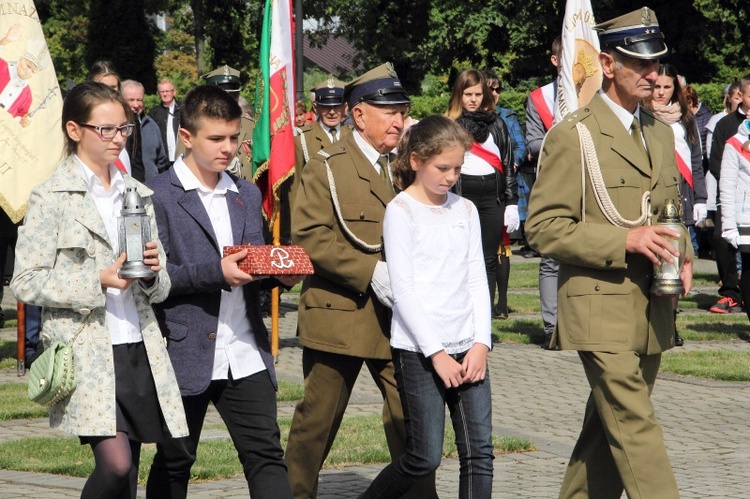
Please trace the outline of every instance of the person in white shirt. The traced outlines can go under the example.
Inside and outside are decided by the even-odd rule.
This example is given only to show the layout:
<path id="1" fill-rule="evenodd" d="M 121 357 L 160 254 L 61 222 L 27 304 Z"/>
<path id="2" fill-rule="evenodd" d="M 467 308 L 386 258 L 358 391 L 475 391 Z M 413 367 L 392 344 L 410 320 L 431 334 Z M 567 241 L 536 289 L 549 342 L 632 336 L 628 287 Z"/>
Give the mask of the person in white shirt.
<path id="1" fill-rule="evenodd" d="M 460 488 L 467 497 L 488 498 L 492 495 L 493 449 L 491 438 L 491 399 L 487 355 L 491 348 L 490 307 L 478 212 L 473 203 L 449 191 L 460 176 L 465 152 L 471 147 L 472 139 L 454 120 L 440 116 L 428 116 L 405 133 L 399 144 L 400 153 L 393 172 L 394 181 L 402 191 L 387 205 L 384 223 L 384 246 L 394 301 L 390 341 L 407 430 L 407 452 L 382 470 L 361 498 L 400 498 L 420 479 L 435 471 L 441 462 L 446 404 L 451 414 L 460 461 Z"/>
<path id="2" fill-rule="evenodd" d="M 77 386 L 71 395 L 50 406 L 50 425 L 80 437 L 82 443 L 92 446 L 96 465 L 81 494 L 81 498 L 135 497 L 140 453 L 142 442 L 158 442 L 187 435 L 187 424 L 177 383 L 152 306 L 168 297 L 171 281 L 164 267 L 165 254 L 156 241 L 157 229 L 150 196 L 151 191 L 128 175 L 124 175 L 113 165 L 133 129 L 129 106 L 120 94 L 103 84 L 89 81 L 72 88 L 63 104 L 62 122 L 67 138 L 67 156 L 50 178 L 32 191 L 25 223 L 19 230 L 16 251 L 16 266 L 11 288 L 18 300 L 43 307 L 42 341 L 47 346 L 56 341 L 72 344 Z M 125 190 L 135 189 L 142 198 L 154 241 L 147 242 L 142 261 L 153 271 L 153 276 L 136 279 L 121 278 L 118 273 L 127 257 L 118 230 Z"/>
<path id="3" fill-rule="evenodd" d="M 248 255 L 246 250 L 224 257 L 223 247 L 245 244 L 262 245 L 261 196 L 256 185 L 225 172 L 236 153 L 240 131 L 241 108 L 230 94 L 215 85 L 201 85 L 188 92 L 183 103 L 181 137 L 187 152 L 177 159 L 172 168 L 150 180 L 157 222 L 168 260 L 167 269 L 173 284 L 170 296 L 155 309 L 177 377 L 190 431 L 190 436 L 158 444 L 147 485 L 147 498 L 183 498 L 187 496 L 191 468 L 195 460 L 204 419 L 209 403 L 213 403 L 226 424 L 241 463 L 252 498 L 284 499 L 292 497 L 277 422 L 276 391 L 277 385 L 267 332 L 260 315 L 259 291 L 260 285 L 277 286 L 266 276 L 250 275 L 239 269 L 237 262 Z M 277 279 L 285 286 L 294 286 L 302 277 L 288 276 Z"/>

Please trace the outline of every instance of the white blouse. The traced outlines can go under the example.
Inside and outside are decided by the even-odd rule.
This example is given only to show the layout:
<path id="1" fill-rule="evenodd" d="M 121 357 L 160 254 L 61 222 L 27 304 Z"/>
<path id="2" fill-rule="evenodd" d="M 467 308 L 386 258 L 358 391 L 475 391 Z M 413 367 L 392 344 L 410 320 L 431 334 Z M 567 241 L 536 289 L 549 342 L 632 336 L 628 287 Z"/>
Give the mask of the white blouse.
<path id="1" fill-rule="evenodd" d="M 452 193 L 448 193 L 447 202 L 440 206 L 426 205 L 415 200 L 405 192 L 400 192 L 387 207 L 384 222 L 384 238 L 386 259 L 394 300 L 390 346 L 400 349 L 419 352 L 428 357 L 442 349 L 451 354 L 466 352 L 476 341 L 491 348 L 490 303 L 477 210 L 471 202 Z"/>

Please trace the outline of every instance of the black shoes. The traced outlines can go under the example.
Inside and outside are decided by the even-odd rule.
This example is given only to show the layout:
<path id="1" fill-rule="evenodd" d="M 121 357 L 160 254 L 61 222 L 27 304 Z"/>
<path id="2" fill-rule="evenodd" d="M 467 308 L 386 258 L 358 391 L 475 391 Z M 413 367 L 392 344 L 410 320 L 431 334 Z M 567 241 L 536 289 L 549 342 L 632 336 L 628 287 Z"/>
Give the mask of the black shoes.
<path id="1" fill-rule="evenodd" d="M 683 337 L 682 339 L 676 330 L 675 333 L 674 342 L 675 346 L 680 347 L 684 345 L 684 342 Z"/>
<path id="2" fill-rule="evenodd" d="M 512 308 L 508 307 L 506 311 L 501 311 L 495 307 L 493 307 L 491 311 L 492 317 L 494 319 L 508 319 L 509 317 L 509 313 L 513 312 L 514 310 Z"/>

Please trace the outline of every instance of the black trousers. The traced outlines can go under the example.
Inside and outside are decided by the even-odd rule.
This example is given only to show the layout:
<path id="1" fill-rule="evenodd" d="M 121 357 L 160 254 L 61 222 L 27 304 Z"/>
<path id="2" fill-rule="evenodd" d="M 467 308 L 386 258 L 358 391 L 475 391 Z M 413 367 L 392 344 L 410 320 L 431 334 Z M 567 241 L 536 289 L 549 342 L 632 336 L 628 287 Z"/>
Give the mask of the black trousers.
<path id="1" fill-rule="evenodd" d="M 272 499 L 292 497 L 280 440 L 280 432 L 277 422 L 276 392 L 266 370 L 238 380 L 230 379 L 212 381 L 206 391 L 198 396 L 182 396 L 190 436 L 169 440 L 157 446 L 157 451 L 149 474 L 147 486 L 147 497 L 153 499 L 186 498 L 191 468 L 196 458 L 196 452 L 209 401 L 214 404 L 226 425 L 239 456 L 251 495 L 255 499 L 263 498 Z"/>
<path id="2" fill-rule="evenodd" d="M 740 287 L 738 281 L 738 271 L 736 263 L 736 257 L 737 249 L 721 237 L 722 230 L 721 217 L 721 206 L 717 206 L 714 235 L 715 239 L 714 250 L 718 273 L 722 284 L 719 290 L 720 296 L 727 296 L 738 302 L 741 302 L 740 291 Z"/>
<path id="3" fill-rule="evenodd" d="M 482 240 L 482 246 L 490 294 L 491 304 L 494 304 L 497 280 L 496 273 L 498 263 L 497 252 L 501 241 L 505 204 L 499 198 L 496 174 L 492 174 L 481 176 L 466 175 L 462 174 L 460 178 L 461 182 L 461 191 L 460 195 L 473 202 L 477 209 L 479 217 Z"/>

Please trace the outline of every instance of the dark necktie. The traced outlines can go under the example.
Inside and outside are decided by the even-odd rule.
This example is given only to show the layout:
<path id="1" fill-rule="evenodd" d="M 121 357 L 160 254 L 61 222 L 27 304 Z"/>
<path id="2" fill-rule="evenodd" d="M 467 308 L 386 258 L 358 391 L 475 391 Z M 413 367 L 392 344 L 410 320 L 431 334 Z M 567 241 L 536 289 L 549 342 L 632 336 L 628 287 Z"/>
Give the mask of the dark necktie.
<path id="1" fill-rule="evenodd" d="M 644 145 L 638 118 L 634 116 L 633 122 L 631 126 L 631 137 L 636 145 L 637 149 L 643 153 L 645 157 L 649 157 L 648 156 Z"/>
<path id="2" fill-rule="evenodd" d="M 387 186 L 389 190 L 395 194 L 395 189 L 394 191 L 393 186 L 389 172 L 389 166 L 388 155 L 381 155 L 377 161 L 377 164 L 380 165 L 380 177 Z"/>
<path id="3" fill-rule="evenodd" d="M 331 139 L 332 137 L 332 142 L 336 142 L 338 138 L 337 135 L 337 131 L 336 127 L 331 127 L 330 129 Z"/>

